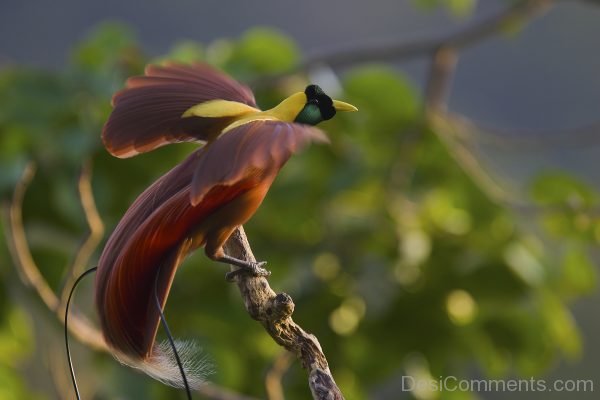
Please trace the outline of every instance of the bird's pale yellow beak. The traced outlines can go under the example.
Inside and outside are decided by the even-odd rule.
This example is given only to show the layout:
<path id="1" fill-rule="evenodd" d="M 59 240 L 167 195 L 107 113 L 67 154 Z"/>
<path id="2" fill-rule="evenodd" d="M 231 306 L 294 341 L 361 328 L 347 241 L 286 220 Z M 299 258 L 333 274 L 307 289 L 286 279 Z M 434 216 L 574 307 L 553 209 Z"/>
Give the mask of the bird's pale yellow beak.
<path id="1" fill-rule="evenodd" d="M 333 105 L 336 111 L 342 111 L 355 112 L 359 110 L 354 106 L 348 103 L 337 100 L 333 100 Z"/>

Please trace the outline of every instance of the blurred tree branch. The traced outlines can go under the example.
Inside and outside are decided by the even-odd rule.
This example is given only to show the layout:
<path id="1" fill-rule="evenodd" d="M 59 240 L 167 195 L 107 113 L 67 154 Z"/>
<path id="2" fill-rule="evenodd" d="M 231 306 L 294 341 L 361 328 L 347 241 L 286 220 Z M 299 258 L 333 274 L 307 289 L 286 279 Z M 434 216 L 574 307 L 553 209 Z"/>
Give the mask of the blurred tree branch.
<path id="1" fill-rule="evenodd" d="M 92 190 L 91 179 L 91 161 L 87 160 L 83 165 L 78 182 L 78 190 L 81 203 L 90 233 L 77 250 L 72 264 L 67 268 L 65 278 L 60 291 L 60 310 L 64 309 L 70 289 L 74 283 L 76 278 L 81 274 L 86 267 L 93 253 L 103 238 L 104 232 L 104 226 L 97 210 Z"/>
<path id="2" fill-rule="evenodd" d="M 451 84 L 460 55 L 460 50 L 502 30 L 503 28 L 532 18 L 547 10 L 556 1 L 548 0 L 523 0 L 516 3 L 499 14 L 475 24 L 433 45 L 434 41 L 420 47 L 424 51 L 431 52 L 431 61 L 429 73 L 426 83 L 424 99 L 425 116 L 428 123 L 449 151 L 458 164 L 485 193 L 494 201 L 524 213 L 552 211 L 557 211 L 557 207 L 551 206 L 544 207 L 524 201 L 512 198 L 506 190 L 488 174 L 480 162 L 456 135 L 452 135 L 452 129 L 445 129 L 441 126 L 452 125 L 459 128 L 461 132 L 472 132 L 476 126 L 469 119 L 447 113 L 447 99 L 451 89 Z M 547 142 L 547 135 L 544 135 L 544 141 Z M 592 212 L 598 212 L 598 210 L 588 210 Z"/>
<path id="3" fill-rule="evenodd" d="M 425 101 L 426 107 L 430 109 L 437 109 L 445 107 L 445 100 L 449 91 L 451 81 L 459 56 L 458 51 L 483 40 L 502 31 L 508 27 L 524 23 L 546 11 L 555 2 L 551 0 L 520 0 L 498 14 L 484 19 L 478 22 L 444 38 L 426 41 L 401 47 L 391 48 L 379 55 L 381 59 L 394 59 L 407 58 L 426 54 L 430 54 L 432 58 L 432 65 L 428 80 Z M 341 61 L 352 60 L 349 56 L 342 53 L 340 57 Z"/>
<path id="4" fill-rule="evenodd" d="M 22 214 L 22 205 L 25 193 L 27 188 L 34 176 L 36 168 L 34 163 L 30 163 L 25 167 L 20 180 L 15 187 L 13 194 L 12 200 L 10 204 L 3 204 L 3 214 L 4 220 L 9 222 L 5 226 L 9 250 L 21 279 L 26 285 L 34 288 L 42 301 L 45 303 L 48 308 L 55 312 L 58 307 L 58 299 L 37 268 L 28 247 L 26 238 L 23 227 Z"/>
<path id="5" fill-rule="evenodd" d="M 49 285 L 34 260 L 27 241 L 22 218 L 22 207 L 25 193 L 35 174 L 36 166 L 32 161 L 25 168 L 20 180 L 16 185 L 11 202 L 3 206 L 3 219 L 8 222 L 5 226 L 8 247 L 14 264 L 17 268 L 21 279 L 26 286 L 32 287 L 38 296 L 48 308 L 52 312 L 62 321 L 64 309 L 58 296 Z M 102 335 L 83 317 L 75 313 L 72 316 L 72 323 L 69 327 L 72 334 L 80 341 L 93 349 L 106 351 L 107 347 Z M 87 185 L 81 181 L 89 180 L 89 174 L 80 174 L 80 189 Z M 88 259 L 80 259 L 83 264 L 87 263 Z M 89 211 L 84 208 L 85 213 Z M 91 219 L 86 216 L 88 221 Z M 90 227 L 91 231 L 95 228 Z"/>
<path id="6" fill-rule="evenodd" d="M 457 49 L 462 49 L 484 40 L 509 26 L 525 22 L 538 15 L 545 10 L 552 4 L 554 0 L 522 0 L 516 2 L 510 7 L 498 14 L 485 18 L 456 32 L 443 37 L 390 45 L 386 46 L 334 52 L 329 54 L 317 55 L 308 59 L 300 68 L 304 71 L 314 65 L 325 64 L 335 67 L 342 67 L 364 61 L 390 61 L 401 60 L 430 55 L 442 47 L 451 47 Z"/>
<path id="7" fill-rule="evenodd" d="M 385 45 L 370 45 L 362 48 L 344 49 L 326 52 L 309 56 L 293 70 L 277 75 L 261 78 L 253 83 L 257 86 L 272 86 L 293 73 L 308 72 L 313 68 L 323 64 L 333 68 L 340 68 L 366 62 L 383 61 L 388 62 L 406 60 L 414 58 L 433 55 L 441 48 L 452 48 L 459 50 L 480 42 L 511 26 L 526 22 L 545 11 L 553 4 L 556 0 L 520 0 L 498 14 L 477 21 L 457 31 L 438 38 L 430 38 L 399 43 L 389 43 Z"/>
<path id="8" fill-rule="evenodd" d="M 440 119 L 440 115 L 446 115 L 446 102 L 452 80 L 458 60 L 459 54 L 456 48 L 443 46 L 438 48 L 432 56 L 430 70 L 426 88 L 424 104 L 426 117 L 429 123 L 434 126 L 434 131 L 450 152 L 456 161 L 478 186 L 486 192 L 494 201 L 515 206 L 509 196 L 484 170 L 475 156 L 463 146 L 451 135 L 446 134 L 444 129 L 435 129 L 435 123 Z"/>

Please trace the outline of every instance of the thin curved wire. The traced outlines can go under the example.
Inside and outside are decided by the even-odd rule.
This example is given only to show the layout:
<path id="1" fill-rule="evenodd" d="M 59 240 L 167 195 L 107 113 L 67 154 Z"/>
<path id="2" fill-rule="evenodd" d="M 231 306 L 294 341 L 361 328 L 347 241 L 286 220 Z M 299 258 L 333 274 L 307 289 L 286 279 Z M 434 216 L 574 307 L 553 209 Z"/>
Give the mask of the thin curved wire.
<path id="1" fill-rule="evenodd" d="M 69 293 L 65 309 L 64 328 L 64 334 L 68 364 L 73 386 L 77 400 L 81 400 L 81 398 L 73 365 L 70 349 L 68 330 L 68 314 L 72 297 L 76 288 L 83 278 L 91 273 L 96 271 L 98 267 L 94 267 L 83 272 L 75 281 Z M 154 292 L 156 305 L 158 310 L 161 322 L 173 351 L 179 369 L 181 374 L 188 400 L 192 399 L 191 393 L 185 372 L 171 333 L 160 303 L 157 292 L 157 285 L 159 274 L 157 274 L 154 285 Z"/>
<path id="2" fill-rule="evenodd" d="M 158 278 L 160 274 L 160 269 L 156 275 L 154 286 L 154 293 L 156 305 L 158 310 L 161 322 L 173 352 L 181 375 L 188 400 L 192 400 L 192 396 L 186 375 L 173 338 L 163 312 L 157 292 L 157 286 Z"/>
<path id="3" fill-rule="evenodd" d="M 64 333 L 66 349 L 67 357 L 72 381 L 75 393 L 77 400 L 81 400 L 80 394 L 71 357 L 69 342 L 68 327 L 68 315 L 71 299 L 74 293 L 75 288 L 77 287 L 81 280 L 89 274 L 96 271 L 98 267 L 94 267 L 83 272 L 74 282 L 69 294 L 66 304 L 65 310 L 64 327 Z"/>

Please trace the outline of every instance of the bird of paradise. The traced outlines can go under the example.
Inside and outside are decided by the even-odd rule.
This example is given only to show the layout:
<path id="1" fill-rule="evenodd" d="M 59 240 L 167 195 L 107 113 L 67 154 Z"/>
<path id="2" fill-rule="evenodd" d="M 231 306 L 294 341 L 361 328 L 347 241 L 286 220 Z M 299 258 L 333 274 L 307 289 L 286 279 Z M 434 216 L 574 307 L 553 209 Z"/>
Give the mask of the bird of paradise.
<path id="1" fill-rule="evenodd" d="M 236 228 L 248 221 L 258 208 L 279 171 L 290 157 L 311 142 L 327 142 L 327 137 L 315 125 L 334 116 L 337 111 L 356 111 L 355 106 L 329 98 L 317 85 L 309 85 L 304 92 L 295 93 L 270 110 L 258 110 L 253 94 L 248 88 L 221 72 L 205 64 L 186 65 L 168 64 L 164 66 L 151 65 L 146 68 L 145 75 L 129 78 L 125 88 L 113 97 L 113 110 L 103 130 L 102 139 L 107 150 L 116 157 L 125 158 L 149 151 L 170 143 L 194 141 L 205 144 L 160 178 L 142 193 L 129 208 L 111 235 L 100 257 L 95 284 L 95 301 L 103 334 L 110 348 L 118 359 L 168 384 L 187 387 L 186 378 L 169 352 L 156 342 L 157 330 L 176 270 L 187 254 L 202 246 L 210 259 L 240 267 L 238 271 L 264 274 L 263 263 L 252 263 L 225 255 L 223 245 Z M 183 360 L 190 386 L 197 386 L 203 379 L 198 373 L 190 370 L 190 361 Z"/>

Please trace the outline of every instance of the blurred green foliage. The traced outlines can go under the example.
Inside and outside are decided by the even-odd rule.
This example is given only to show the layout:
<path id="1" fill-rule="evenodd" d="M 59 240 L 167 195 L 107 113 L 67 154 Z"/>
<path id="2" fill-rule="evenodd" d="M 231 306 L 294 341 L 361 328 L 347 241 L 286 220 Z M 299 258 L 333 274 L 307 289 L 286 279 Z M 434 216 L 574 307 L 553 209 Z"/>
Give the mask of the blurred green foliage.
<path id="1" fill-rule="evenodd" d="M 568 308 L 569 302 L 595 289 L 596 277 L 588 246 L 600 240 L 600 221 L 587 211 L 597 204 L 597 193 L 563 174 L 548 174 L 532 184 L 532 199 L 543 208 L 536 228 L 521 225 L 517 212 L 495 204 L 467 176 L 422 119 L 420 95 L 412 82 L 399 71 L 378 64 L 350 70 L 342 79 L 342 98 L 358 106 L 361 112 L 339 116 L 321 126 L 331 135 L 331 146 L 315 146 L 291 160 L 282 171 L 265 202 L 246 228 L 257 258 L 270 261 L 273 288 L 290 293 L 296 302 L 296 320 L 320 339 L 338 383 L 349 400 L 364 398 L 396 388 L 405 374 L 466 376 L 475 363 L 485 376 L 498 377 L 514 373 L 526 376 L 541 374 L 560 357 L 575 358 L 581 353 L 581 340 Z M 93 189 L 101 216 L 110 232 L 136 195 L 190 152 L 194 145 L 173 145 L 125 161 L 110 157 L 100 144 L 100 130 L 110 111 L 110 98 L 129 75 L 140 74 L 148 61 L 131 32 L 120 24 L 101 26 L 75 49 L 66 69 L 52 72 L 9 67 L 0 72 L 0 194 L 7 201 L 27 161 L 34 160 L 40 168 L 24 202 L 25 224 L 34 256 L 51 285 L 56 288 L 79 240 L 87 230 L 75 188 L 82 162 L 94 161 Z M 197 339 L 215 363 L 214 382 L 247 394 L 265 397 L 264 375 L 281 350 L 246 313 L 235 289 L 223 281 L 224 267 L 210 262 L 199 251 L 179 270 L 166 311 L 175 336 Z M 0 279 L 0 398 L 29 399 L 35 393 L 52 393 L 50 382 L 35 385 L 25 369 L 49 356 L 32 343 L 36 330 L 60 339 L 60 322 L 49 320 L 35 301 L 22 302 L 24 291 L 2 245 Z M 193 42 L 176 43 L 171 52 L 155 60 L 209 61 L 247 82 L 291 69 L 301 57 L 293 41 L 279 33 L 262 28 L 249 31 L 240 40 L 222 39 L 203 46 Z M 172 398 L 173 390 L 119 365 L 107 355 L 85 358 L 78 366 L 84 392 L 97 399 L 128 398 Z M 307 398 L 306 373 L 296 363 L 283 380 L 289 400 Z M 258 90 L 258 103 L 265 106 L 306 85 L 305 77 L 295 76 L 282 87 Z M 79 291 L 77 302 L 92 316 L 90 283 Z M 469 399 L 470 392 L 435 392 L 439 399 Z M 457 11 L 476 2 L 454 2 Z M 430 398 L 431 394 L 415 392 L 416 397 Z M 59 350 L 52 357 L 64 357 Z"/>

